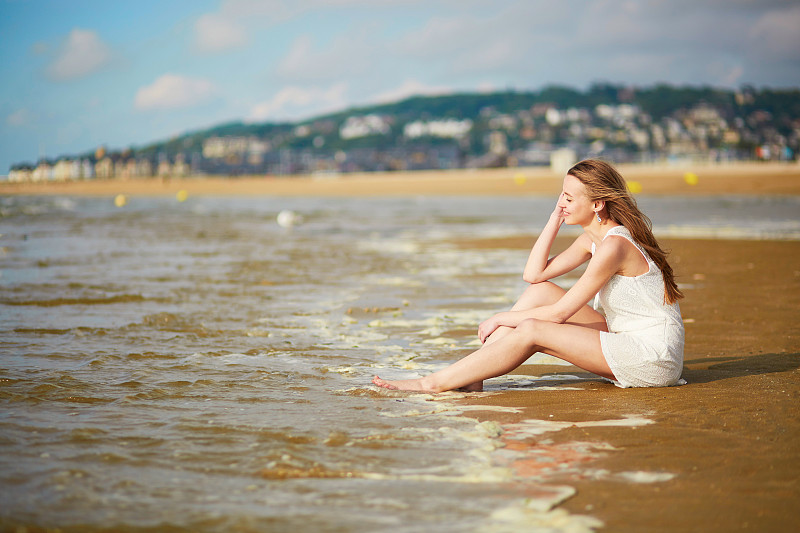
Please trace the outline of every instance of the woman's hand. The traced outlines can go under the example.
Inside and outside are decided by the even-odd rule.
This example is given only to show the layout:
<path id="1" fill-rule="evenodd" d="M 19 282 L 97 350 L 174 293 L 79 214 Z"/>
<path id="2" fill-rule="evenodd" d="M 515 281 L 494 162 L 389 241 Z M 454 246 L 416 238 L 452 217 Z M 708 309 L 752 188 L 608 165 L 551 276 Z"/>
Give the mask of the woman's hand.
<path id="1" fill-rule="evenodd" d="M 501 325 L 499 319 L 501 314 L 497 314 L 479 324 L 478 333 L 481 343 L 485 343 L 487 338 Z"/>
<path id="2" fill-rule="evenodd" d="M 556 222 L 558 227 L 559 227 L 563 224 L 565 217 L 563 210 L 561 206 L 563 198 L 563 192 L 558 198 L 555 208 L 551 214 L 550 218 Z"/>

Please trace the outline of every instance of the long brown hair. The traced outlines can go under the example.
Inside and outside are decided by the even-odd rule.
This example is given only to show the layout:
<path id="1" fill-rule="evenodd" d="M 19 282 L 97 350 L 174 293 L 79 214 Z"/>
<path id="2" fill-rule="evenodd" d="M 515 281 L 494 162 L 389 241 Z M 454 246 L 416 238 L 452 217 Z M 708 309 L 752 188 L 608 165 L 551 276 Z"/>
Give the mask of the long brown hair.
<path id="1" fill-rule="evenodd" d="M 610 219 L 628 229 L 634 239 L 647 253 L 660 269 L 663 275 L 665 290 L 665 303 L 672 304 L 684 296 L 675 283 L 673 270 L 667 261 L 667 252 L 661 249 L 652 232 L 652 221 L 639 210 L 636 201 L 630 193 L 623 177 L 613 166 L 603 161 L 590 159 L 579 162 L 570 169 L 568 174 L 575 177 L 585 185 L 587 195 L 591 201 L 604 201 L 607 215 Z"/>

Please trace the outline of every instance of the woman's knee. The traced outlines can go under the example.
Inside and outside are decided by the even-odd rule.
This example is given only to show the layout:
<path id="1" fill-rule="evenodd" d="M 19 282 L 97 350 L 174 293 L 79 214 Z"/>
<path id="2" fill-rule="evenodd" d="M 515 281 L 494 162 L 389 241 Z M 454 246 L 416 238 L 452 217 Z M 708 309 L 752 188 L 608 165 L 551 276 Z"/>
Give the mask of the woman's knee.
<path id="1" fill-rule="evenodd" d="M 525 319 L 520 322 L 515 329 L 520 335 L 531 341 L 535 341 L 541 332 L 543 321 L 532 318 Z"/>
<path id="2" fill-rule="evenodd" d="M 559 300 L 565 292 L 562 288 L 549 281 L 529 284 L 524 291 L 518 302 L 518 306 L 522 308 L 530 308 L 553 304 Z"/>

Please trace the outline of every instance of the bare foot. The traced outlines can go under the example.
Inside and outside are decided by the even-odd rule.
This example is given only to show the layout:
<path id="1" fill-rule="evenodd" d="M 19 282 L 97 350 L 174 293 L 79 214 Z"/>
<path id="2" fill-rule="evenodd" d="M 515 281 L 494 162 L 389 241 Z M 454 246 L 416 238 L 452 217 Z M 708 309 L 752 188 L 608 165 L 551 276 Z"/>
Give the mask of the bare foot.
<path id="1" fill-rule="evenodd" d="M 429 392 L 434 393 L 444 391 L 433 389 L 430 385 L 424 378 L 408 380 L 400 380 L 388 381 L 376 376 L 372 379 L 372 383 L 380 387 L 392 390 Z M 480 381 L 455 389 L 464 392 L 483 392 L 483 381 Z"/>
<path id="2" fill-rule="evenodd" d="M 415 391 L 436 392 L 425 388 L 422 383 L 422 379 L 386 381 L 377 376 L 372 379 L 372 383 L 380 387 L 392 390 L 411 391 Z"/>

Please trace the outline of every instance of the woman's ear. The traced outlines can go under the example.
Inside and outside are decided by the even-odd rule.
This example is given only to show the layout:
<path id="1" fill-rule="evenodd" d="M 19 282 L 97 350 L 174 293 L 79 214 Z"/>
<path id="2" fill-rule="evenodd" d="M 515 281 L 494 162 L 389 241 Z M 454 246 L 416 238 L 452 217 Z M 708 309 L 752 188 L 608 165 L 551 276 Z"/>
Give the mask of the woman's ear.
<path id="1" fill-rule="evenodd" d="M 596 212 L 602 211 L 605 206 L 605 201 L 601 200 L 596 200 L 593 207 Z"/>

